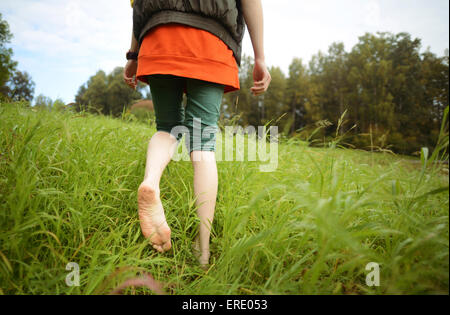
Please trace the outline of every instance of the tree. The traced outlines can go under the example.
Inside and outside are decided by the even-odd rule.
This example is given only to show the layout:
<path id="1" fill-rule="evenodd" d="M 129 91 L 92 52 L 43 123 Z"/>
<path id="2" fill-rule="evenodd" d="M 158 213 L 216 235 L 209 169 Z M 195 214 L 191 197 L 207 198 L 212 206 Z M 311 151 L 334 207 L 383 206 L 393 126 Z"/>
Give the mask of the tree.
<path id="1" fill-rule="evenodd" d="M 252 57 L 245 55 L 243 55 L 241 62 L 241 66 L 239 70 L 239 74 L 240 90 L 235 92 L 225 94 L 224 99 L 224 114 L 227 118 L 236 116 L 240 114 L 240 118 L 238 122 L 241 126 L 245 127 L 249 125 L 256 126 L 260 125 L 260 112 L 258 98 L 252 96 L 250 89 L 253 85 L 253 77 L 254 61 Z"/>
<path id="2" fill-rule="evenodd" d="M 260 117 L 261 125 L 266 125 L 269 121 L 273 120 L 275 121 L 288 111 L 288 107 L 285 102 L 286 80 L 285 75 L 279 67 L 270 67 L 269 70 L 272 78 L 271 83 L 269 88 L 262 98 L 260 96 Z"/>
<path id="3" fill-rule="evenodd" d="M 122 73 L 124 68 L 118 67 L 108 74 L 101 70 L 89 79 L 87 83 L 82 85 L 79 89 L 75 99 L 77 104 L 76 108 L 79 110 L 85 106 L 89 107 L 90 111 L 98 112 L 107 115 L 119 116 L 122 113 L 123 109 L 130 105 L 133 101 L 138 100 L 143 98 L 141 90 L 146 86 L 140 82 L 136 91 L 129 88 L 123 81 Z"/>
<path id="4" fill-rule="evenodd" d="M 303 119 L 306 113 L 306 107 L 309 100 L 309 96 L 310 78 L 306 68 L 305 67 L 302 60 L 298 58 L 294 58 L 289 67 L 289 76 L 287 80 L 286 93 L 287 112 L 289 113 L 289 119 L 287 125 L 292 133 L 302 127 L 306 122 L 301 120 Z"/>
<path id="5" fill-rule="evenodd" d="M 395 72 L 393 61 L 391 57 L 392 45 L 392 39 L 390 33 L 380 33 L 376 36 L 368 33 L 361 37 L 349 56 L 349 74 L 348 78 L 351 92 L 351 103 L 352 108 L 355 113 L 354 118 L 359 121 L 361 130 L 366 132 L 373 130 L 378 135 L 390 130 L 395 124 L 394 117 L 395 109 L 395 105 L 391 87 Z"/>
<path id="6" fill-rule="evenodd" d="M 41 94 L 37 96 L 35 100 L 35 104 L 34 107 L 41 110 L 48 109 L 46 110 L 51 110 L 53 103 L 52 99 L 42 94 Z"/>
<path id="7" fill-rule="evenodd" d="M 439 129 L 444 116 L 444 111 L 447 106 L 449 106 L 449 67 L 448 54 L 444 57 L 438 57 L 434 54 L 428 51 L 422 54 L 421 71 L 421 79 L 420 83 L 424 87 L 421 89 L 424 107 L 424 112 L 426 110 L 428 119 L 422 122 L 427 124 L 420 131 L 426 136 L 428 136 L 428 141 L 436 141 Z M 429 126 L 433 126 L 434 128 L 430 130 Z M 434 130 L 436 132 L 429 132 Z"/>
<path id="8" fill-rule="evenodd" d="M 52 104 L 52 110 L 58 111 L 62 111 L 66 109 L 66 106 L 63 100 L 58 98 L 58 99 L 55 100 Z"/>
<path id="9" fill-rule="evenodd" d="M 109 114 L 106 107 L 107 107 L 106 93 L 107 81 L 106 75 L 104 71 L 100 70 L 93 76 L 89 80 L 86 84 L 84 89 L 80 88 L 81 91 L 85 91 L 82 95 L 77 95 L 76 98 L 77 103 L 89 106 L 91 113 L 96 111 L 100 113 Z"/>
<path id="10" fill-rule="evenodd" d="M 6 44 L 10 42 L 12 35 L 9 28 L 9 24 L 4 20 L 2 19 L 2 15 L 0 12 L 0 94 L 6 95 L 9 91 L 6 84 L 10 79 L 14 72 L 17 66 L 17 62 L 13 61 L 12 58 L 13 52 L 11 48 L 7 48 Z"/>
<path id="11" fill-rule="evenodd" d="M 14 101 L 25 100 L 31 102 L 34 94 L 35 84 L 30 75 L 26 72 L 16 71 L 10 80 L 5 87 L 5 91 L 7 95 L 10 99 Z"/>
<path id="12" fill-rule="evenodd" d="M 272 83 L 264 97 L 253 97 L 249 90 L 253 83 L 252 75 L 253 59 L 244 55 L 239 75 L 241 90 L 224 96 L 224 110 L 227 118 L 240 113 L 240 125 L 260 126 L 284 114 L 288 114 L 277 123 L 285 133 L 293 133 L 306 126 L 311 126 L 320 121 L 324 122 L 324 129 L 319 132 L 322 137 L 335 136 L 337 123 L 346 109 L 345 124 L 338 130 L 350 136 L 344 141 L 358 148 L 389 148 L 399 153 L 410 154 L 420 150 L 424 146 L 433 147 L 437 138 L 444 111 L 449 102 L 449 61 L 448 50 L 444 57 L 439 57 L 428 51 L 420 54 L 421 40 L 404 33 L 393 34 L 386 32 L 373 34 L 367 33 L 360 37 L 356 45 L 347 53 L 342 43 L 332 43 L 327 52 L 314 55 L 307 69 L 299 58 L 294 58 L 289 68 L 289 75 L 287 80 L 279 68 L 270 68 Z"/>
<path id="13" fill-rule="evenodd" d="M 348 53 L 345 51 L 343 43 L 333 43 L 329 48 L 327 56 L 320 60 L 324 63 L 322 65 L 323 73 L 321 82 L 322 84 L 322 96 L 327 108 L 328 118 L 334 117 L 334 119 L 341 116 L 347 108 L 346 95 L 348 84 L 347 80 L 348 70 L 348 61 L 347 63 Z M 341 127 L 340 132 L 344 131 Z"/>

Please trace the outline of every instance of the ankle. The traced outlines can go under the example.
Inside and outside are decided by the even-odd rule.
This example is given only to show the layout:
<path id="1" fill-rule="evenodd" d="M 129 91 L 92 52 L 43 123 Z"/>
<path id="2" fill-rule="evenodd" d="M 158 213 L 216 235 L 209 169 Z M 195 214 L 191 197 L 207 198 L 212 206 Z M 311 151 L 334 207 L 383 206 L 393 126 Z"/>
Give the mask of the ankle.
<path id="1" fill-rule="evenodd" d="M 210 257 L 210 253 L 209 252 L 207 253 L 201 253 L 199 257 L 198 258 L 199 262 L 203 265 L 207 265 L 209 262 Z"/>
<path id="2" fill-rule="evenodd" d="M 210 253 L 210 249 L 208 245 L 208 247 L 204 247 L 202 248 L 201 244 L 199 250 L 199 251 L 201 255 L 209 255 Z"/>
<path id="3" fill-rule="evenodd" d="M 157 188 L 159 188 L 159 180 L 156 180 L 156 179 L 149 176 L 145 177 L 144 176 L 144 181 L 143 179 L 142 184 L 145 184 L 156 189 Z"/>

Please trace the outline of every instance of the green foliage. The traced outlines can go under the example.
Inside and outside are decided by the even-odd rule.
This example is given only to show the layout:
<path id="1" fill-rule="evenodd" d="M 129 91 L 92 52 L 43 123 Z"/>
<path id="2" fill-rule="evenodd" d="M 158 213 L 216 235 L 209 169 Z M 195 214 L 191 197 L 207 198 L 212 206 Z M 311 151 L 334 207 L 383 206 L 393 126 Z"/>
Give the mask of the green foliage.
<path id="1" fill-rule="evenodd" d="M 7 48 L 5 44 L 9 43 L 12 37 L 12 33 L 10 31 L 9 25 L 6 21 L 2 19 L 2 15 L 0 12 L 0 95 L 7 95 L 6 83 L 8 82 L 16 69 L 18 63 L 12 60 L 13 52 L 11 48 Z"/>
<path id="2" fill-rule="evenodd" d="M 154 111 L 151 111 L 145 108 L 135 108 L 130 111 L 130 113 L 136 117 L 136 120 L 146 124 L 149 124 L 150 126 L 155 123 L 155 115 Z"/>
<path id="3" fill-rule="evenodd" d="M 273 82 L 265 97 L 256 98 L 251 96 L 249 90 L 252 85 L 253 60 L 249 57 L 243 57 L 243 66 L 240 73 L 241 91 L 225 97 L 225 119 L 239 114 L 241 125 L 263 126 L 267 121 L 280 119 L 278 123 L 280 130 L 291 136 L 306 135 L 305 139 L 310 136 L 309 131 L 314 131 L 316 122 L 326 120 L 334 124 L 318 131 L 316 136 L 322 138 L 332 137 L 337 128 L 336 123 L 346 110 L 347 127 L 340 128 L 340 134 L 346 134 L 347 128 L 352 128 L 351 132 L 347 133 L 345 141 L 346 145 L 369 150 L 388 150 L 404 154 L 412 154 L 419 151 L 423 147 L 435 147 L 445 107 L 449 105 L 449 66 L 448 53 L 443 57 L 439 57 L 428 51 L 420 53 L 421 41 L 405 33 L 394 34 L 390 33 L 367 34 L 359 38 L 358 43 L 347 53 L 342 43 L 332 43 L 327 53 L 320 52 L 312 58 L 307 68 L 297 57 L 291 62 L 287 79 L 277 68 L 272 68 Z"/>
<path id="4" fill-rule="evenodd" d="M 56 99 L 53 103 L 52 106 L 52 110 L 58 111 L 62 111 L 65 110 L 66 106 L 64 102 L 60 99 Z"/>
<path id="5" fill-rule="evenodd" d="M 11 48 L 7 48 L 6 45 L 10 41 L 13 36 L 9 29 L 9 25 L 2 17 L 0 12 L 0 95 L 12 101 L 24 101 L 31 102 L 34 95 L 35 84 L 30 75 L 26 72 L 17 71 L 17 62 L 12 60 L 13 52 Z"/>
<path id="6" fill-rule="evenodd" d="M 143 178 L 148 141 L 155 129 L 142 124 L 84 113 L 37 111 L 16 104 L 0 103 L 0 264 L 0 294 L 106 294 L 128 277 L 147 271 L 164 284 L 170 294 L 448 294 L 449 274 L 448 165 L 432 163 L 444 157 L 441 150 L 435 154 L 424 148 L 419 159 L 346 149 L 338 146 L 341 133 L 338 129 L 328 149 L 309 147 L 292 137 L 279 145 L 278 168 L 273 174 L 259 172 L 260 162 L 218 162 L 219 189 L 211 242 L 211 267 L 206 273 L 199 267 L 190 248 L 198 227 L 190 162 L 171 162 L 163 175 L 160 188 L 168 222 L 172 229 L 173 250 L 161 255 L 150 247 L 141 234 L 137 213 L 137 189 Z M 67 262 L 78 262 L 81 272 L 80 287 L 68 287 L 65 283 Z M 370 261 L 380 264 L 380 287 L 368 287 L 365 282 L 366 266 Z M 439 137 L 441 149 L 448 145 L 447 108 Z M 152 294 L 147 290 L 136 290 L 141 294 Z M 337 125 L 344 126 L 345 114 Z M 319 127 L 327 127 L 324 121 Z"/>
<path id="7" fill-rule="evenodd" d="M 42 94 L 41 94 L 37 96 L 35 100 L 35 105 L 33 106 L 37 109 L 45 109 L 49 110 L 52 108 L 53 102 L 51 98 L 46 96 Z"/>
<path id="8" fill-rule="evenodd" d="M 285 98 L 286 84 L 286 80 L 285 76 L 279 67 L 271 67 L 269 70 L 272 78 L 271 85 L 272 88 L 265 93 L 260 99 L 260 111 L 261 115 L 260 119 L 261 125 L 266 125 L 270 121 L 281 116 L 286 112 L 287 108 L 284 102 Z M 265 106 L 270 103 L 272 106 Z"/>
<path id="9" fill-rule="evenodd" d="M 239 124 L 244 125 L 248 125 L 259 126 L 260 118 L 260 112 L 258 98 L 252 97 L 250 89 L 253 85 L 253 58 L 243 55 L 241 62 L 241 66 L 239 71 L 240 83 L 240 91 L 229 93 L 224 96 L 224 118 L 228 119 L 229 117 L 239 116 Z"/>
<path id="10" fill-rule="evenodd" d="M 287 78 L 286 99 L 288 118 L 288 122 L 283 129 L 285 134 L 290 132 L 293 133 L 301 128 L 301 121 L 307 110 L 313 116 L 313 109 L 310 105 L 312 92 L 307 71 L 301 59 L 294 58 L 289 68 L 289 77 Z"/>
<path id="11" fill-rule="evenodd" d="M 70 111 L 68 107 L 64 102 L 63 100 L 58 98 L 54 101 L 49 97 L 46 96 L 42 94 L 40 94 L 40 95 L 36 97 L 34 107 L 32 107 L 36 110 L 42 110 L 51 111 L 55 112 Z"/>
<path id="12" fill-rule="evenodd" d="M 12 101 L 16 101 L 23 100 L 30 102 L 33 100 L 35 84 L 31 77 L 27 72 L 15 71 L 9 81 L 7 85 L 5 86 L 4 90 L 6 94 Z"/>
<path id="13" fill-rule="evenodd" d="M 127 108 L 133 101 L 143 98 L 140 90 L 146 87 L 140 82 L 138 88 L 136 91 L 129 88 L 123 81 L 123 68 L 117 67 L 108 75 L 103 71 L 98 71 L 97 74 L 91 77 L 88 82 L 80 87 L 75 99 L 77 106 L 77 110 L 80 111 L 87 108 L 90 112 L 103 114 L 106 115 L 111 115 L 116 117 L 120 116 L 124 109 Z"/>

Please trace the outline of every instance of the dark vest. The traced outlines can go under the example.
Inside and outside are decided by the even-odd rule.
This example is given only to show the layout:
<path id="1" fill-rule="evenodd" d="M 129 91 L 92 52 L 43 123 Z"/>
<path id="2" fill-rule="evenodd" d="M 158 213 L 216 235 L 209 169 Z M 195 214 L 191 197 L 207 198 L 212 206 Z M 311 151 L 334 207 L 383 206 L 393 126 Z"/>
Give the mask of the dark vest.
<path id="1" fill-rule="evenodd" d="M 133 8 L 133 30 L 135 37 L 138 41 L 140 46 L 147 32 L 154 27 L 164 24 L 173 23 L 177 23 L 186 25 L 208 31 L 219 38 L 233 51 L 236 61 L 239 66 L 241 61 L 242 41 L 245 30 L 245 24 L 241 8 L 241 0 L 135 0 Z"/>

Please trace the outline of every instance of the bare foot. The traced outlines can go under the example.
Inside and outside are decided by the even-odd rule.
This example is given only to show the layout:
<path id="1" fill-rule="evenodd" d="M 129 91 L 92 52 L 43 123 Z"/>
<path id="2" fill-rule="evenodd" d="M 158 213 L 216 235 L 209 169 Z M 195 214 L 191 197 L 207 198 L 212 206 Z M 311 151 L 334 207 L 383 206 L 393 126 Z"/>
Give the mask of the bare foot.
<path id="1" fill-rule="evenodd" d="M 192 245 L 193 252 L 194 254 L 197 258 L 200 264 L 203 269 L 207 269 L 208 268 L 210 253 L 211 252 L 207 251 L 201 252 L 200 247 L 200 243 L 198 234 Z"/>
<path id="2" fill-rule="evenodd" d="M 170 250 L 171 246 L 171 231 L 166 221 L 163 207 L 159 197 L 159 192 L 146 183 L 142 183 L 138 190 L 138 207 L 141 229 L 145 238 L 149 239 L 154 248 L 161 253 Z"/>

